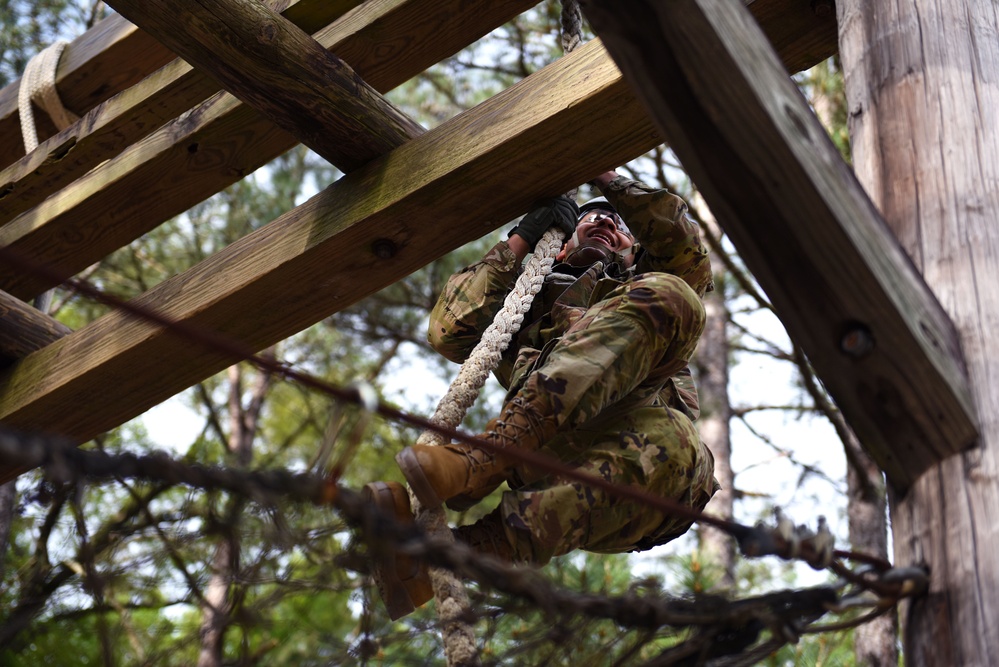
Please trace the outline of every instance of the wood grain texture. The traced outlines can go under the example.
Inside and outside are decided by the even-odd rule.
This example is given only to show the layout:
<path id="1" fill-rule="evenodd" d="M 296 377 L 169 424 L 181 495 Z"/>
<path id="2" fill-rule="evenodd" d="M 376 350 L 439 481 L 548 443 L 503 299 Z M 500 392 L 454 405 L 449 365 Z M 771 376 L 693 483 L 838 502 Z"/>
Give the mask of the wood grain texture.
<path id="1" fill-rule="evenodd" d="M 592 42 L 486 102 L 347 175 L 305 203 L 184 273 L 167 280 L 136 299 L 168 316 L 237 340 L 254 349 L 262 349 L 353 303 L 523 213 L 538 196 L 558 194 L 604 170 L 637 157 L 663 141 L 599 42 Z M 31 355 L 0 378 L 0 421 L 13 428 L 59 432 L 82 442 L 129 419 L 233 362 L 232 358 L 114 312 Z M 392 248 L 394 255 L 386 260 L 374 251 L 376 243 L 380 251 Z M 10 479 L 17 471 L 5 469 L 0 478 Z"/>
<path id="2" fill-rule="evenodd" d="M 115 94 L 137 83 L 152 72 L 176 58 L 174 54 L 120 16 L 115 15 L 107 18 L 71 42 L 62 55 L 57 71 L 56 86 L 63 104 L 69 109 L 80 115 Z M 18 111 L 18 80 L 0 90 L 0 165 L 7 166 L 24 155 Z M 40 140 L 47 138 L 55 129 L 44 113 L 37 113 L 36 118 Z"/>
<path id="3" fill-rule="evenodd" d="M 36 207 L 21 214 L 0 229 L 0 244 L 61 270 L 66 278 L 240 179 L 294 146 L 297 140 L 228 94 L 218 94 L 141 140 Z M 533 0 L 510 0 L 502 3 L 468 2 L 457 0 L 436 3 L 394 0 L 371 0 L 315 36 L 323 47 L 349 57 L 358 73 L 377 90 L 390 90 L 530 6 Z M 0 265 L 0 289 L 27 300 L 54 285 Z M 436 36 L 430 42 L 399 37 L 408 29 Z"/>
<path id="4" fill-rule="evenodd" d="M 179 106 L 173 100 L 149 99 L 172 107 L 169 112 L 143 103 L 142 97 L 158 89 L 156 81 L 185 90 L 184 85 L 168 83 L 189 66 L 178 61 L 136 88 L 91 113 L 80 126 L 63 133 L 16 168 L 17 174 L 32 174 L 31 167 L 38 165 L 39 173 L 30 176 L 36 186 L 30 209 L 11 191 L 8 215 L 4 217 L 4 199 L 0 195 L 0 221 L 19 213 L 0 233 L 0 242 L 40 261 L 62 268 L 66 278 L 236 181 L 294 145 L 294 139 L 251 111 L 217 97 L 170 122 L 117 157 L 122 142 L 107 143 L 123 123 L 133 131 L 139 122 L 157 123 Z M 386 91 L 532 6 L 528 1 L 485 2 L 406 0 L 369 0 L 316 34 L 317 41 L 349 63 L 361 77 L 379 91 Z M 805 44 L 816 30 L 827 30 L 828 22 L 786 0 L 756 0 L 749 5 L 765 29 L 781 42 L 785 62 L 800 61 L 810 52 L 790 36 L 800 31 Z M 27 300 L 53 285 L 0 267 L 0 288 Z M 300 0 L 289 4 L 286 14 L 304 27 L 322 20 L 314 7 L 317 0 Z M 41 206 L 37 203 L 71 177 L 62 168 L 82 170 L 112 159 Z M 103 129 L 94 140 L 73 132 L 89 126 Z M 115 112 L 130 108 L 135 123 L 114 120 Z M 0 181 L 0 193 L 14 181 L 9 170 Z"/>
<path id="5" fill-rule="evenodd" d="M 838 4 L 852 146 L 857 173 L 890 226 L 956 325 L 968 368 L 973 398 L 981 418 L 979 446 L 933 466 L 904 494 L 898 493 L 891 504 L 897 565 L 926 564 L 931 568 L 930 593 L 902 609 L 906 665 L 999 665 L 999 521 L 999 225 L 999 23 L 994 4 L 962 0 L 946 3 L 912 0 L 900 2 L 846 0 Z"/>
<path id="6" fill-rule="evenodd" d="M 57 89 L 65 106 L 80 115 L 139 82 L 159 68 L 173 61 L 177 57 L 158 41 L 119 15 L 111 15 L 69 43 L 60 60 L 56 80 Z M 316 31 L 357 3 L 359 0 L 264 0 L 265 4 L 275 10 L 285 12 L 287 17 L 309 33 Z M 24 155 L 19 121 L 17 99 L 19 79 L 0 90 L 0 165 L 7 166 Z M 38 113 L 40 140 L 56 132 L 44 113 Z"/>
<path id="7" fill-rule="evenodd" d="M 230 0 L 200 0 L 196 2 L 172 0 L 111 0 L 110 5 L 191 63 L 217 80 L 223 87 L 345 173 L 423 133 L 423 128 L 367 84 L 353 69 L 284 17 L 259 3 Z M 186 26 L 184 32 L 176 29 L 178 19 Z"/>
<path id="8" fill-rule="evenodd" d="M 905 488 L 933 463 L 972 445 L 978 432 L 956 333 L 949 319 L 906 256 L 778 61 L 745 8 L 723 0 L 693 0 L 658 3 L 645 0 L 588 0 L 583 10 L 659 124 L 667 139 L 777 310 L 790 335 L 800 344 L 866 448 L 899 488 Z M 843 343 L 870 338 L 872 348 L 848 355 Z"/>
<path id="9" fill-rule="evenodd" d="M 746 0 L 745 4 L 773 47 L 778 53 L 788 72 L 793 74 L 806 69 L 836 54 L 838 50 L 837 26 L 832 0 L 818 0 L 806 2 L 799 0 Z"/>
<path id="10" fill-rule="evenodd" d="M 11 362 L 24 357 L 33 352 L 70 333 L 71 329 L 60 322 L 4 292 L 0 291 L 0 367 L 6 367 Z"/>
<path id="11" fill-rule="evenodd" d="M 76 123 L 41 142 L 37 149 L 0 171 L 0 225 L 38 204 L 48 196 L 71 183 L 94 167 L 117 156 L 126 148 L 218 92 L 219 86 L 215 80 L 178 58 L 152 73 L 134 85 L 93 107 Z M 358 4 L 361 0 L 341 0 L 334 2 L 322 0 L 281 1 L 271 5 L 288 5 L 283 11 L 302 28 L 311 28 L 318 22 L 337 18 Z"/>

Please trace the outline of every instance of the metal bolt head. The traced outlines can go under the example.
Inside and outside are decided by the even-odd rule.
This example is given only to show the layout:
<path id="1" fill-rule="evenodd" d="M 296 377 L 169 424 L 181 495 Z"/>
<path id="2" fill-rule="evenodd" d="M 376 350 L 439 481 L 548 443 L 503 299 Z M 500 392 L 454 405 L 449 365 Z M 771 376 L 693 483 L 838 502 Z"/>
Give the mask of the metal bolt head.
<path id="1" fill-rule="evenodd" d="M 873 336 L 868 328 L 864 325 L 860 323 L 851 323 L 846 329 L 840 340 L 840 345 L 841 351 L 851 357 L 858 359 L 867 355 L 875 348 L 875 342 Z"/>
<path id="2" fill-rule="evenodd" d="M 372 245 L 372 252 L 378 257 L 382 259 L 390 259 L 395 256 L 397 249 L 397 245 L 391 240 L 386 238 L 382 238 L 374 241 Z"/>

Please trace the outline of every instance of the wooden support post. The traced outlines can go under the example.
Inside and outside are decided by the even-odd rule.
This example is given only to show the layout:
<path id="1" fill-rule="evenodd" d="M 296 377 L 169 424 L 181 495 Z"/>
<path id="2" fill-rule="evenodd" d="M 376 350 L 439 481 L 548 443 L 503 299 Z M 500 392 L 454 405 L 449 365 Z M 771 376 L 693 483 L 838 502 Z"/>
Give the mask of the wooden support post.
<path id="1" fill-rule="evenodd" d="M 583 4 L 584 11 L 652 115 L 752 272 L 774 303 L 789 333 L 798 341 L 859 437 L 895 485 L 904 489 L 936 461 L 972 445 L 978 432 L 956 333 L 947 315 L 921 279 L 783 68 L 748 11 L 727 0 L 590 0 Z"/>
<path id="2" fill-rule="evenodd" d="M 954 321 L 968 365 L 972 394 L 982 419 L 979 446 L 934 464 L 905 492 L 890 498 L 896 564 L 929 566 L 931 574 L 929 593 L 902 608 L 905 664 L 911 667 L 999 664 L 999 369 L 999 91 L 999 19 L 995 4 L 964 0 L 943 3 L 926 0 L 841 0 L 837 2 L 853 152 L 857 173 L 900 241 Z"/>

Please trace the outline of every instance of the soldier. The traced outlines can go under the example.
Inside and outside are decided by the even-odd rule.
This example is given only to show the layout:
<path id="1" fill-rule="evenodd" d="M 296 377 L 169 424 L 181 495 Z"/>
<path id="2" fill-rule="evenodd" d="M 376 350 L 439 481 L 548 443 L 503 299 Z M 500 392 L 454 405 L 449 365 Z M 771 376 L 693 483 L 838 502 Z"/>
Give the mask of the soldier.
<path id="1" fill-rule="evenodd" d="M 699 403 L 688 365 L 704 325 L 703 294 L 712 288 L 710 264 L 696 224 L 686 215 L 687 206 L 678 196 L 609 171 L 591 181 L 604 195 L 579 207 L 566 197 L 543 201 L 480 261 L 451 276 L 431 315 L 428 338 L 434 349 L 453 362 L 463 362 L 495 316 L 515 281 L 523 260 L 550 226 L 557 225 L 570 235 L 557 257 L 555 266 L 495 373 L 508 392 L 502 412 L 480 437 L 501 448 L 540 451 L 618 485 L 633 485 L 701 510 L 719 486 L 713 477 L 713 458 L 693 427 Z M 541 564 L 575 549 L 606 553 L 645 550 L 685 534 L 691 523 L 580 483 L 520 466 L 515 458 L 458 442 L 440 446 L 412 445 L 396 458 L 415 495 L 425 507 L 469 508 L 505 482 L 509 484 L 497 508 L 476 523 L 454 529 L 455 536 L 476 550 L 511 561 Z M 393 619 L 406 614 L 432 597 L 425 568 L 402 556 L 377 564 L 380 591 Z M 363 491 L 378 506 L 404 520 L 412 520 L 406 489 L 395 482 L 374 482 Z"/>

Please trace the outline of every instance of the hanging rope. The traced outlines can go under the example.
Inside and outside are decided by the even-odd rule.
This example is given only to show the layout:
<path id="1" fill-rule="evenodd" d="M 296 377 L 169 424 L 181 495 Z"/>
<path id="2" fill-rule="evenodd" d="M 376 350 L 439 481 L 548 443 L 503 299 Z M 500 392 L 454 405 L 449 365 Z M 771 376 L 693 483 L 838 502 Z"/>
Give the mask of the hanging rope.
<path id="1" fill-rule="evenodd" d="M 19 112 L 23 139 L 26 153 L 33 151 L 39 145 L 32 107 L 32 100 L 48 114 L 58 129 L 63 130 L 79 118 L 64 107 L 56 89 L 56 74 L 60 57 L 68 42 L 64 41 L 57 41 L 33 56 L 27 65 L 21 78 L 18 93 Z"/>
<path id="2" fill-rule="evenodd" d="M 62 130 L 78 120 L 76 115 L 64 107 L 56 89 L 56 75 L 60 57 L 68 42 L 64 41 L 57 41 L 44 49 L 30 59 L 21 77 L 18 92 L 18 102 L 21 127 L 26 154 L 35 150 L 39 144 L 32 106 L 32 100 L 48 114 L 58 129 Z M 34 299 L 34 308 L 47 313 L 52 297 L 52 291 L 48 290 Z"/>
<path id="3" fill-rule="evenodd" d="M 523 323 L 524 318 L 554 264 L 554 260 L 563 243 L 562 231 L 554 227 L 548 230 L 537 243 L 532 256 L 491 324 L 484 333 L 442 399 L 430 420 L 434 424 L 450 428 L 459 426 L 504 352 Z M 479 664 L 472 626 L 462 619 L 471 617 L 467 594 L 459 577 L 449 570 L 431 569 L 431 578 L 437 603 L 437 611 L 443 627 L 443 639 L 448 665 L 464 665 Z M 577 0 L 566 0 L 562 5 L 562 44 L 564 53 L 568 54 L 581 43 L 581 14 Z M 443 509 L 424 510 L 411 492 L 410 497 L 418 523 L 428 534 L 448 540 L 454 540 Z M 446 440 L 436 432 L 427 430 L 418 437 L 418 444 L 445 444 Z M 572 189 L 566 195 L 575 200 L 576 189 Z"/>

